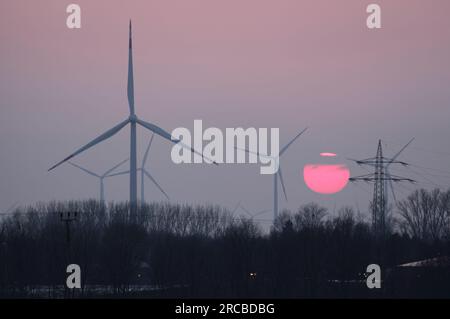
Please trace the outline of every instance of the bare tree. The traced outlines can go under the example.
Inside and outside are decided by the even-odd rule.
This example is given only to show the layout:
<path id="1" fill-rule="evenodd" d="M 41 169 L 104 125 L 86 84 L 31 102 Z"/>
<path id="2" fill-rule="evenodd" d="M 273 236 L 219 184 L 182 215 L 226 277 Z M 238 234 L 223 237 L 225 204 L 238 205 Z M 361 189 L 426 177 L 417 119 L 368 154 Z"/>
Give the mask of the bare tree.
<path id="1" fill-rule="evenodd" d="M 301 206 L 298 211 L 294 218 L 294 225 L 296 229 L 309 228 L 316 228 L 322 225 L 324 217 L 326 216 L 328 212 L 326 208 L 322 207 L 315 203 L 308 203 L 308 204 Z"/>
<path id="2" fill-rule="evenodd" d="M 414 192 L 405 200 L 399 202 L 398 207 L 400 216 L 404 219 L 403 228 L 409 235 L 426 241 L 431 241 L 441 239 L 448 234 L 449 230 L 450 222 L 449 210 L 450 206 L 450 191 L 444 192 L 438 189 L 431 191 L 421 189 Z"/>

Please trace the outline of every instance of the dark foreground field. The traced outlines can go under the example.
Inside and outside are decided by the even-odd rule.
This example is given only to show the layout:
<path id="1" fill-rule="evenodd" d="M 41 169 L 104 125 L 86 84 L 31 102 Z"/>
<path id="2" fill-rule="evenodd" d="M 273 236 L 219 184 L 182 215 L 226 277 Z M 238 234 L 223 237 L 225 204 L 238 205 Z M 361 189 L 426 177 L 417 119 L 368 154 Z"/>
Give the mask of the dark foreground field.
<path id="1" fill-rule="evenodd" d="M 111 204 L 106 206 L 94 201 L 39 204 L 33 207 L 18 209 L 14 213 L 2 216 L 0 223 L 0 298 L 61 298 L 69 296 L 64 286 L 66 279 L 66 265 L 74 263 L 81 266 L 83 288 L 75 292 L 71 297 L 100 298 L 238 298 L 251 297 L 274 298 L 373 298 L 438 297 L 450 299 L 450 250 L 448 214 L 443 216 L 444 222 L 438 225 L 432 215 L 438 211 L 432 207 L 424 215 L 426 224 L 408 224 L 407 214 L 414 214 L 413 207 L 401 206 L 389 221 L 385 238 L 375 238 L 368 223 L 350 208 L 342 208 L 335 217 L 316 204 L 303 205 L 296 213 L 283 212 L 269 231 L 262 230 L 256 221 L 234 216 L 220 207 L 206 206 L 195 207 L 166 204 L 141 205 L 135 215 L 130 215 L 127 204 Z M 367 265 L 377 263 L 382 269 L 382 289 L 368 289 L 365 281 Z M 60 219 L 63 212 L 78 212 L 77 219 L 68 225 Z M 419 199 L 425 195 L 418 193 Z"/>

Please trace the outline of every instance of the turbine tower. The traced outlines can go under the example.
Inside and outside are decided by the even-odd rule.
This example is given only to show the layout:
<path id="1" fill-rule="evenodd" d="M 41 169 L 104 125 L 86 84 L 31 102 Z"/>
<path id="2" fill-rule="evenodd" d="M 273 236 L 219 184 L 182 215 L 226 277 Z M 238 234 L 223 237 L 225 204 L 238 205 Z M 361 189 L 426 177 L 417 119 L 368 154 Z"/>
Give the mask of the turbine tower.
<path id="1" fill-rule="evenodd" d="M 77 164 L 70 161 L 68 163 L 73 166 L 85 172 L 86 173 L 99 179 L 100 189 L 100 201 L 101 203 L 105 203 L 104 192 L 104 179 L 108 177 L 112 177 L 109 174 L 116 170 L 119 167 L 128 161 L 128 159 L 126 159 L 113 167 L 109 169 L 104 173 L 100 175 L 85 168 L 80 165 Z"/>
<path id="2" fill-rule="evenodd" d="M 278 173 L 273 174 L 273 207 L 274 223 L 278 215 L 278 202 L 279 198 L 278 191 L 278 178 L 279 178 L 286 201 L 287 201 L 287 195 L 285 186 L 282 173 L 281 168 L 280 158 L 295 141 L 309 128 L 306 128 L 299 133 L 288 143 L 281 149 L 278 156 L 270 156 L 266 154 L 261 154 L 258 152 L 252 152 L 247 149 L 243 149 L 235 147 L 236 149 L 260 156 L 260 157 L 269 158 L 273 160 L 278 161 L 279 165 Z"/>
<path id="3" fill-rule="evenodd" d="M 414 139 L 413 137 L 398 153 L 397 151 L 393 158 L 387 158 L 383 156 L 383 153 L 381 140 L 379 140 L 378 145 L 377 152 L 375 157 L 362 160 L 353 160 L 359 165 L 366 165 L 374 167 L 374 173 L 353 177 L 348 180 L 352 182 L 359 181 L 374 182 L 374 187 L 373 198 L 371 207 L 372 213 L 372 225 L 373 231 L 377 237 L 384 237 L 385 231 L 386 207 L 388 207 L 388 188 L 390 188 L 395 202 L 396 202 L 396 198 L 393 186 L 393 182 L 415 182 L 414 180 L 394 175 L 389 172 L 390 164 L 399 164 L 404 166 L 408 166 L 408 163 L 401 161 L 397 161 L 398 156 L 411 144 Z"/>
<path id="4" fill-rule="evenodd" d="M 129 28 L 128 64 L 128 72 L 127 95 L 129 107 L 129 117 L 82 147 L 73 153 L 50 168 L 49 171 L 50 171 L 79 154 L 85 151 L 99 143 L 111 137 L 117 133 L 128 124 L 130 124 L 130 175 L 129 194 L 130 214 L 134 216 L 137 209 L 137 171 L 136 138 L 136 132 L 137 124 L 166 139 L 173 143 L 178 144 L 182 147 L 188 149 L 192 152 L 197 154 L 205 158 L 202 153 L 176 139 L 172 138 L 171 134 L 158 126 L 138 118 L 135 112 L 133 67 L 132 44 L 132 25 L 130 19 Z M 207 158 L 207 160 L 217 165 L 218 164 Z"/>

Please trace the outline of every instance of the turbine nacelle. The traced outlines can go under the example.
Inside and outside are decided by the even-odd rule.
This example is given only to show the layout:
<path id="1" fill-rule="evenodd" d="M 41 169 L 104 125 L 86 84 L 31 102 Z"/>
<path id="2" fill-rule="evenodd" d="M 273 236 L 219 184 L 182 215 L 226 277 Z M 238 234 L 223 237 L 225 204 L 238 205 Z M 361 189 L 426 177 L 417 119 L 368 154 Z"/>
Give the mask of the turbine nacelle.
<path id="1" fill-rule="evenodd" d="M 138 119 L 138 118 L 136 114 L 132 114 L 128 117 L 130 118 L 128 119 L 130 123 L 137 123 Z"/>

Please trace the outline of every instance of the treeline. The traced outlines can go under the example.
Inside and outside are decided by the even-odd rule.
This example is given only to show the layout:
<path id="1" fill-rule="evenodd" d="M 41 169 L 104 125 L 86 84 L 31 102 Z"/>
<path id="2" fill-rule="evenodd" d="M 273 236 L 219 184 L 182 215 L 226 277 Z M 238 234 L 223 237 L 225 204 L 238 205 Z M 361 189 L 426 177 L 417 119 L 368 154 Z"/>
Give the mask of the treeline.
<path id="1" fill-rule="evenodd" d="M 110 204 L 106 206 L 96 201 L 54 202 L 18 209 L 11 215 L 3 216 L 0 222 L 0 296 L 30 296 L 45 287 L 47 296 L 54 297 L 58 288 L 65 284 L 67 265 L 73 263 L 80 265 L 82 272 L 82 296 L 202 297 L 364 297 L 374 293 L 366 288 L 364 278 L 367 265 L 378 262 L 386 270 L 402 263 L 439 256 L 450 256 L 450 192 L 421 190 L 415 192 L 390 211 L 386 237 L 381 240 L 372 234 L 367 215 L 357 212 L 351 207 L 342 207 L 334 217 L 324 208 L 314 203 L 303 205 L 295 212 L 283 211 L 269 232 L 263 231 L 257 221 L 235 216 L 225 209 L 215 206 L 196 206 L 155 203 L 139 206 L 136 215 L 130 215 L 128 204 Z M 78 212 L 77 220 L 65 223 L 60 217 L 66 212 Z"/>

